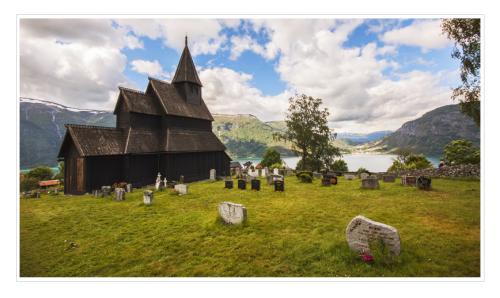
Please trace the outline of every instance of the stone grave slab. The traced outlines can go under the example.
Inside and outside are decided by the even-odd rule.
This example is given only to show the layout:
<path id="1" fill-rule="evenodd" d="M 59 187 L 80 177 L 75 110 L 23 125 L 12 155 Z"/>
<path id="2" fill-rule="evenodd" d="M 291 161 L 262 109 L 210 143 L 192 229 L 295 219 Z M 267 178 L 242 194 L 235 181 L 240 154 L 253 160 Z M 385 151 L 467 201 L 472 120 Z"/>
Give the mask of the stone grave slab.
<path id="1" fill-rule="evenodd" d="M 391 254 L 392 255 L 396 256 L 400 254 L 401 247 L 400 244 L 400 237 L 396 228 L 383 223 L 377 222 L 363 216 L 359 215 L 351 220 L 346 229 L 346 238 L 350 249 L 359 253 L 371 253 L 370 246 L 370 242 L 381 239 Z"/>
<path id="2" fill-rule="evenodd" d="M 223 221 L 228 224 L 240 224 L 247 220 L 247 212 L 246 207 L 240 204 L 238 204 L 230 202 L 223 202 L 219 204 L 218 209 L 219 214 Z"/>

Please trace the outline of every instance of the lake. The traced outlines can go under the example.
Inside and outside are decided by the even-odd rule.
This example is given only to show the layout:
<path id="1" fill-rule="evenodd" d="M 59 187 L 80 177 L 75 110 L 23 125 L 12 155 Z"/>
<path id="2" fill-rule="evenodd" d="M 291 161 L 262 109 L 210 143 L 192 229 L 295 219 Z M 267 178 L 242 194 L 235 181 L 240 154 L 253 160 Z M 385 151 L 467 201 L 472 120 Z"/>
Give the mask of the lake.
<path id="1" fill-rule="evenodd" d="M 358 168 L 363 167 L 368 170 L 374 172 L 385 172 L 391 166 L 393 161 L 397 156 L 393 154 L 380 154 L 362 153 L 357 154 L 344 154 L 342 158 L 347 163 L 349 171 L 356 171 Z M 283 159 L 287 166 L 291 168 L 295 168 L 297 163 L 300 159 L 300 157 L 284 157 Z M 259 163 L 261 159 L 256 158 L 252 158 L 246 159 L 235 159 L 242 164 L 247 161 L 251 161 L 255 165 Z M 439 158 L 435 157 L 427 157 L 434 167 L 437 167 L 439 163 Z"/>

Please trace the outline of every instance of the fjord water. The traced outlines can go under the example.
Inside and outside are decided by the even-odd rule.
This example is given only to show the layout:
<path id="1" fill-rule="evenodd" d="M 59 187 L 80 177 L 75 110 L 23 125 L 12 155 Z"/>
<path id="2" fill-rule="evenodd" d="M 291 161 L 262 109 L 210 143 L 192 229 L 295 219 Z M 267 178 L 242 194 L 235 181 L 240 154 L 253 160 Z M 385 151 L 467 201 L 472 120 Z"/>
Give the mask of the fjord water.
<path id="1" fill-rule="evenodd" d="M 355 171 L 361 167 L 373 172 L 385 172 L 392 165 L 393 160 L 398 156 L 393 154 L 379 154 L 362 153 L 358 154 L 344 154 L 342 158 L 347 163 L 349 171 Z M 300 157 L 282 157 L 287 166 L 291 168 L 295 168 L 297 163 L 300 159 Z M 259 163 L 261 159 L 255 158 L 240 158 L 235 160 L 239 161 L 242 164 L 247 161 L 251 161 L 255 165 Z M 439 158 L 433 157 L 427 157 L 435 168 L 439 163 Z"/>

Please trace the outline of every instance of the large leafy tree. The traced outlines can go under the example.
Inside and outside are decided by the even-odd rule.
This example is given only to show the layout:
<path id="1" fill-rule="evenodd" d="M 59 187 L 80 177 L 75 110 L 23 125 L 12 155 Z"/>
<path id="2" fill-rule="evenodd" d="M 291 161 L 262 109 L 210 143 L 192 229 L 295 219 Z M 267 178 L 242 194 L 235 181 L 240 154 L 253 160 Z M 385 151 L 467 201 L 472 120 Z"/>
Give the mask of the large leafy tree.
<path id="1" fill-rule="evenodd" d="M 455 45 L 452 53 L 452 57 L 460 60 L 461 65 L 460 70 L 460 77 L 463 85 L 453 89 L 452 99 L 460 101 L 460 106 L 463 113 L 471 117 L 479 127 L 480 123 L 480 69 L 481 65 L 480 54 L 480 19 L 459 18 L 453 19 L 444 19 L 442 23 L 442 31 L 450 39 L 454 41 Z"/>
<path id="2" fill-rule="evenodd" d="M 339 150 L 331 144 L 333 137 L 328 125 L 328 119 L 329 113 L 326 108 L 321 109 L 322 99 L 315 98 L 302 94 L 289 99 L 289 107 L 285 122 L 288 129 L 283 133 L 274 134 L 277 138 L 291 143 L 294 150 L 300 154 L 301 160 L 298 164 L 298 168 L 303 170 L 310 169 L 320 170 L 321 166 L 328 167 L 335 156 L 340 156 Z"/>
<path id="3" fill-rule="evenodd" d="M 446 145 L 444 149 L 443 159 L 447 165 L 468 164 L 480 164 L 480 150 L 473 145 L 470 141 L 462 139 L 458 139 L 460 140 L 455 140 Z"/>
<path id="4" fill-rule="evenodd" d="M 270 148 L 268 148 L 265 152 L 263 158 L 261 162 L 260 161 L 261 166 L 268 167 L 269 167 L 274 164 L 281 164 L 282 162 L 280 153 L 274 149 Z"/>

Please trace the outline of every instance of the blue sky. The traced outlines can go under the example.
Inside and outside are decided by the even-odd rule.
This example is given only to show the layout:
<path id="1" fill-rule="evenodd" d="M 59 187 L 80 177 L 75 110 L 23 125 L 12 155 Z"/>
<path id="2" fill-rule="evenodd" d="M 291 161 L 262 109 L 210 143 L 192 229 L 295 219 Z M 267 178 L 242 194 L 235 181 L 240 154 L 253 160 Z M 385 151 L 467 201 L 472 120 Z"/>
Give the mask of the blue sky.
<path id="1" fill-rule="evenodd" d="M 453 44 L 440 33 L 440 20 L 434 19 L 222 19 L 63 19 L 30 19 L 21 21 L 20 47 L 21 61 L 21 95 L 55 101 L 74 107 L 112 109 L 116 99 L 116 92 L 119 85 L 145 90 L 148 75 L 169 81 L 174 72 L 187 34 L 189 39 L 188 43 L 204 87 L 203 96 L 212 113 L 251 113 L 265 121 L 285 119 L 287 99 L 297 93 L 303 93 L 323 99 L 324 106 L 331 111 L 330 126 L 338 131 L 364 132 L 382 129 L 396 129 L 406 121 L 413 119 L 434 108 L 452 103 L 449 90 L 459 84 L 458 62 L 450 57 Z"/>

